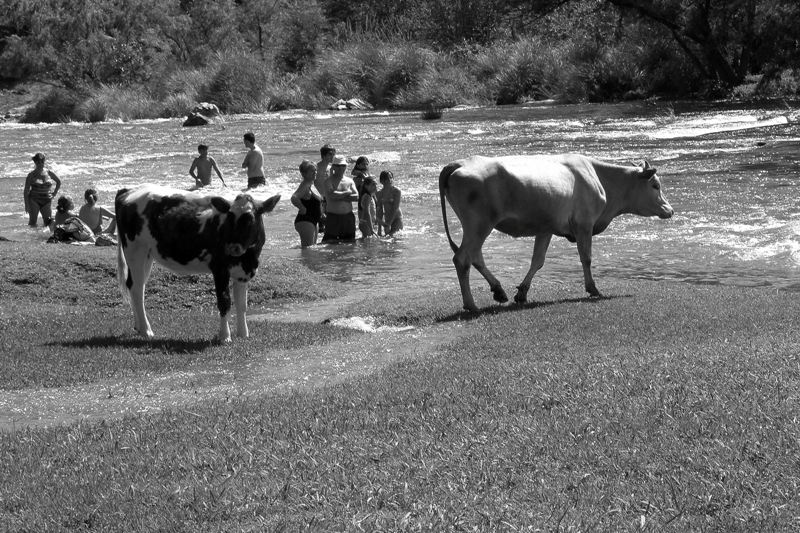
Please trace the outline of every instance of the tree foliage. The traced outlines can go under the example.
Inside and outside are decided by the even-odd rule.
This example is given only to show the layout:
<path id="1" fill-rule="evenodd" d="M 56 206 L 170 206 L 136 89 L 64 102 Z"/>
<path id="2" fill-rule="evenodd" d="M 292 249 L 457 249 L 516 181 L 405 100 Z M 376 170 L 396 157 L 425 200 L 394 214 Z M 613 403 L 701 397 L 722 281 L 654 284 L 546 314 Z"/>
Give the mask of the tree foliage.
<path id="1" fill-rule="evenodd" d="M 638 90 L 671 90 L 670 76 L 693 87 L 695 78 L 725 88 L 741 83 L 748 75 L 774 76 L 783 69 L 800 69 L 800 3 L 796 0 L 0 0 L 0 72 L 4 77 L 46 80 L 78 92 L 93 87 L 112 85 L 144 87 L 177 71 L 207 68 L 236 56 L 236 65 L 251 64 L 263 79 L 266 69 L 289 77 L 323 67 L 318 63 L 327 50 L 343 50 L 349 42 L 409 43 L 467 63 L 488 47 L 514 51 L 516 74 L 505 72 L 500 77 L 508 83 L 501 100 L 548 95 L 558 88 L 540 79 L 527 79 L 518 89 L 510 86 L 515 76 L 543 76 L 555 66 L 568 70 L 586 86 L 585 98 L 601 98 Z M 221 92 L 229 93 L 227 74 L 214 81 Z M 530 53 L 547 49 L 538 57 Z M 382 101 L 394 100 L 380 95 Z"/>

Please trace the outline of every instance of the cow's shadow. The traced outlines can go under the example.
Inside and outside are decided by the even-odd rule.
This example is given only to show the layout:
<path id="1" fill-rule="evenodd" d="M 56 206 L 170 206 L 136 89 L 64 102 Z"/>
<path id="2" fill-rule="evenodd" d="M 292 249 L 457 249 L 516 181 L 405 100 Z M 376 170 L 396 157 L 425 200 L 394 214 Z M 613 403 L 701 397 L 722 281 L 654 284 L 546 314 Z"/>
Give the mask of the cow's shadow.
<path id="1" fill-rule="evenodd" d="M 220 346 L 216 339 L 194 340 L 170 339 L 148 339 L 143 337 L 131 336 L 118 337 L 120 336 L 104 335 L 80 339 L 51 342 L 47 345 L 89 349 L 118 348 L 147 348 L 160 350 L 173 353 L 187 353 L 200 352 L 213 347 Z"/>
<path id="2" fill-rule="evenodd" d="M 587 303 L 592 304 L 607 300 L 613 300 L 623 298 L 633 298 L 632 294 L 624 294 L 620 295 L 602 295 L 597 297 L 589 296 L 577 298 L 566 298 L 551 300 L 528 302 L 521 304 L 513 302 L 506 304 L 493 304 L 479 309 L 480 313 L 476 314 L 465 310 L 444 317 L 436 322 L 442 323 L 456 321 L 466 321 L 473 320 L 485 315 L 500 315 L 505 313 L 516 312 L 528 309 L 532 309 L 543 308 L 551 306 L 573 303 Z"/>

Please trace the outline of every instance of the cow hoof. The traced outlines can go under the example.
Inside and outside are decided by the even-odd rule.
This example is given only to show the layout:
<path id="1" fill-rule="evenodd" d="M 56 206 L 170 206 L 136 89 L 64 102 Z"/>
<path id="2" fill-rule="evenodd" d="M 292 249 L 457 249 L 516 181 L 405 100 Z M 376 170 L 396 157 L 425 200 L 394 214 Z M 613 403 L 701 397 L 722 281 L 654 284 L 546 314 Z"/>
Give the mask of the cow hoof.
<path id="1" fill-rule="evenodd" d="M 517 287 L 517 292 L 513 300 L 518 304 L 523 304 L 527 302 L 527 297 L 528 287 L 521 285 Z"/>
<path id="2" fill-rule="evenodd" d="M 481 311 L 476 307 L 478 306 L 472 305 L 473 306 L 464 305 L 463 308 L 465 310 L 471 314 L 475 316 L 481 315 Z"/>
<path id="3" fill-rule="evenodd" d="M 499 285 L 496 289 L 492 289 L 493 297 L 496 302 L 500 303 L 504 303 L 508 302 L 508 298 L 505 292 Z"/>

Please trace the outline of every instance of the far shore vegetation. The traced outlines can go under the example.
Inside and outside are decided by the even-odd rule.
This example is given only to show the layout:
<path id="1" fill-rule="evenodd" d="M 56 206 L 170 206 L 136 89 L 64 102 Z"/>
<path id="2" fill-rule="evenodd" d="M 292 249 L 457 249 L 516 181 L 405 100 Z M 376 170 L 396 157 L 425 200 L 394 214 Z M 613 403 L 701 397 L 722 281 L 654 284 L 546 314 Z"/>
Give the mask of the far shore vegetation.
<path id="1" fill-rule="evenodd" d="M 411 297 L 406 292 L 349 304 L 335 313 L 342 317 L 371 315 L 379 324 L 417 327 L 403 339 L 411 345 L 420 329 L 453 326 L 462 332 L 424 351 L 412 351 L 369 372 L 354 372 L 333 384 L 236 395 L 208 394 L 188 406 L 41 429 L 20 427 L 0 431 L 0 529 L 11 532 L 88 531 L 121 532 L 162 531 L 751 531 L 794 532 L 800 516 L 800 426 L 798 408 L 800 338 L 795 331 L 800 302 L 795 293 L 769 289 L 599 278 L 603 298 L 587 298 L 578 275 L 567 283 L 535 282 L 526 306 L 494 306 L 488 289 L 477 296 L 484 315 L 474 318 L 462 312 L 457 283 Z M 156 266 L 146 295 L 152 317 L 158 319 L 157 339 L 148 342 L 132 336 L 130 309 L 122 305 L 113 276 L 113 249 L 0 242 L 0 408 L 10 410 L 17 402 L 49 397 L 48 387 L 100 383 L 127 376 L 158 377 L 200 363 L 241 365 L 273 353 L 277 359 L 300 360 L 310 343 L 341 355 L 355 338 L 367 345 L 379 336 L 322 323 L 253 321 L 250 338 L 222 346 L 211 341 L 216 328 L 210 276 L 174 278 Z M 266 258 L 250 303 L 327 298 L 331 286 L 296 263 Z M 97 402 L 120 392 L 110 385 L 98 393 Z"/>
<path id="2" fill-rule="evenodd" d="M 378 109 L 421 110 L 425 118 L 438 118 L 445 109 L 458 105 L 500 105 L 552 99 L 570 103 L 615 101 L 656 97 L 717 99 L 721 98 L 800 97 L 800 4 L 795 0 L 708 0 L 703 2 L 630 0 L 313 0 L 285 1 L 88 0 L 68 5 L 59 0 L 31 2 L 0 0 L 0 81 L 7 85 L 35 81 L 47 83 L 51 89 L 20 118 L 27 122 L 97 121 L 185 117 L 199 101 L 216 104 L 224 114 L 257 113 L 288 109 L 324 109 L 340 99 L 359 99 Z"/>

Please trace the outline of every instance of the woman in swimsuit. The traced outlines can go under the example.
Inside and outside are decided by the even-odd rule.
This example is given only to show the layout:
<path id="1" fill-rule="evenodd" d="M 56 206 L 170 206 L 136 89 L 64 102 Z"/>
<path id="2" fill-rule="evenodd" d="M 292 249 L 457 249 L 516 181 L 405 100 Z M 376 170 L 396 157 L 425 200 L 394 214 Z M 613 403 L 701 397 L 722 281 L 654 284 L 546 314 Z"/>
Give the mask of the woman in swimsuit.
<path id="1" fill-rule="evenodd" d="M 80 208 L 78 217 L 89 226 L 96 235 L 104 232 L 113 235 L 116 227 L 116 219 L 115 214 L 108 209 L 97 205 L 98 194 L 95 189 L 90 188 L 85 191 L 85 204 Z M 111 219 L 106 229 L 103 229 L 103 218 Z"/>
<path id="2" fill-rule="evenodd" d="M 51 203 L 61 187 L 61 181 L 55 173 L 44 168 L 46 156 L 37 152 L 32 159 L 35 165 L 35 169 L 29 173 L 26 179 L 23 193 L 25 213 L 29 215 L 29 226 L 36 226 L 39 213 L 41 212 L 44 225 L 50 227 L 52 220 L 52 212 Z"/>
<path id="3" fill-rule="evenodd" d="M 300 236 L 301 244 L 303 248 L 316 244 L 318 233 L 318 225 L 321 215 L 321 198 L 312 191 L 311 186 L 314 185 L 317 170 L 315 165 L 309 161 L 305 160 L 298 166 L 302 177 L 302 181 L 295 193 L 291 196 L 291 201 L 298 209 L 298 213 L 295 219 L 295 228 Z"/>
<path id="4" fill-rule="evenodd" d="M 377 219 L 379 223 L 378 230 L 378 236 L 384 231 L 387 236 L 393 236 L 395 233 L 403 228 L 402 212 L 400 208 L 402 194 L 400 190 L 394 186 L 392 171 L 383 171 L 380 175 L 380 181 L 383 187 L 377 194 Z"/>

